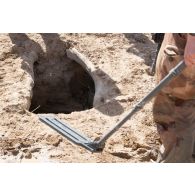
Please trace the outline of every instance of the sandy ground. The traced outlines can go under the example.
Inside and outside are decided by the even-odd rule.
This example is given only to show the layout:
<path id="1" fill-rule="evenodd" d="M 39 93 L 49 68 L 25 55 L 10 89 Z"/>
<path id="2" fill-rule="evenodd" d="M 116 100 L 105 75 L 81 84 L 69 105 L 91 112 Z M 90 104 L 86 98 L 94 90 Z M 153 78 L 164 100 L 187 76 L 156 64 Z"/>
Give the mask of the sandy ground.
<path id="1" fill-rule="evenodd" d="M 106 143 L 104 150 L 100 153 L 92 153 L 79 146 L 73 144 L 46 125 L 39 120 L 38 115 L 29 111 L 33 94 L 34 80 L 35 73 L 33 68 L 37 61 L 45 64 L 43 68 L 38 70 L 43 72 L 47 76 L 44 67 L 48 66 L 50 73 L 61 63 L 63 65 L 64 56 L 66 55 L 66 49 L 70 47 L 76 49 L 86 57 L 94 66 L 93 75 L 97 75 L 103 84 L 105 88 L 99 92 L 97 99 L 94 100 L 94 107 L 90 109 L 75 111 L 69 114 L 56 114 L 57 117 L 87 135 L 93 139 L 99 137 L 112 126 L 143 97 L 155 86 L 154 77 L 148 75 L 146 71 L 154 58 L 154 53 L 156 46 L 151 39 L 151 34 L 53 34 L 49 35 L 41 34 L 28 34 L 24 35 L 0 34 L 0 162 L 108 162 L 149 162 L 156 159 L 157 151 L 159 144 L 159 138 L 156 132 L 152 117 L 152 102 L 148 103 L 143 110 L 138 113 L 130 120 L 125 123 Z"/>

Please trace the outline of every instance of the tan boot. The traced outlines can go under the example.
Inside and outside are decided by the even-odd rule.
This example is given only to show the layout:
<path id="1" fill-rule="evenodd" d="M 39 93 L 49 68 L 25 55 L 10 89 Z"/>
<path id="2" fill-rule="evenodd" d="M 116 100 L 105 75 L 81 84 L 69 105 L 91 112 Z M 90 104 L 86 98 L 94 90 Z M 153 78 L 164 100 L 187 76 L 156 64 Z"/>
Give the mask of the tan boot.
<path id="1" fill-rule="evenodd" d="M 192 155 L 194 148 L 194 136 L 190 133 L 186 131 L 185 130 L 185 135 L 178 137 L 176 142 L 172 142 L 174 143 L 170 145 L 169 146 L 168 148 L 164 147 L 165 145 L 168 146 L 168 145 L 165 140 L 165 144 L 160 147 L 159 155 L 157 161 L 157 162 L 164 163 L 193 163 L 194 161 L 192 157 Z"/>

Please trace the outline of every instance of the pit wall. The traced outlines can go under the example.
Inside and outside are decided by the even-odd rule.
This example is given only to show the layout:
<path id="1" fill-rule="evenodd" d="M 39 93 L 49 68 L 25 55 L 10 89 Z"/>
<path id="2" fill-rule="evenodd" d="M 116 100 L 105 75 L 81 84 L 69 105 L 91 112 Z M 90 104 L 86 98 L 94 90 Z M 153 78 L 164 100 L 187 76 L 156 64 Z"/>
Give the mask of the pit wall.
<path id="1" fill-rule="evenodd" d="M 67 57 L 75 61 L 81 65 L 90 75 L 93 79 L 95 84 L 95 93 L 93 103 L 93 107 L 99 106 L 107 102 L 105 101 L 110 98 L 108 96 L 110 89 L 112 88 L 110 88 L 106 78 L 104 77 L 104 83 L 102 78 L 101 80 L 101 76 L 105 76 L 102 74 L 101 70 L 96 69 L 92 62 L 91 62 L 82 54 L 77 50 L 75 49 L 76 48 L 66 49 Z"/>
<path id="2" fill-rule="evenodd" d="M 22 90 L 21 88 L 17 91 L 15 91 L 12 95 L 12 101 L 9 102 L 13 105 L 19 105 L 23 108 L 21 109 L 29 110 L 30 107 L 33 94 L 34 80 L 34 74 L 33 65 L 38 59 L 38 54 L 34 51 L 32 51 L 21 56 L 20 67 L 23 71 L 21 81 Z M 106 103 L 107 93 L 108 95 L 109 88 L 106 83 L 106 79 L 104 79 L 104 83 L 101 79 L 101 71 L 97 70 L 91 62 L 83 55 L 77 50 L 75 48 L 71 48 L 66 50 L 67 57 L 75 61 L 81 65 L 90 75 L 93 79 L 95 84 L 95 92 L 93 104 L 93 108 L 100 105 Z M 97 75 L 99 74 L 100 76 Z"/>

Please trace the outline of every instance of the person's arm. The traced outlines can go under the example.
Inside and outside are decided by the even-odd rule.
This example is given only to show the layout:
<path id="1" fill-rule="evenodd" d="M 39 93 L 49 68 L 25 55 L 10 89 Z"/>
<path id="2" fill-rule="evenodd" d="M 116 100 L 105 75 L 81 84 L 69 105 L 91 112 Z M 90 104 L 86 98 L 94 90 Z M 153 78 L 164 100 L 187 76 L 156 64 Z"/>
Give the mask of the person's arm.
<path id="1" fill-rule="evenodd" d="M 187 41 L 184 53 L 184 60 L 186 65 L 189 66 L 195 66 L 195 33 L 189 33 L 187 36 Z"/>

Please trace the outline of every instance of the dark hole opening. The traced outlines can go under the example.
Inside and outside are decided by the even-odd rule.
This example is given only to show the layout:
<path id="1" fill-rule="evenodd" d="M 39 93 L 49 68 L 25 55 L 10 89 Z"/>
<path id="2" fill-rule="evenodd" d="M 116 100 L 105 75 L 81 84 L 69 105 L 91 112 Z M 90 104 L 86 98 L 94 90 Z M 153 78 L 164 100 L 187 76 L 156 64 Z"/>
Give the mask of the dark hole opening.
<path id="1" fill-rule="evenodd" d="M 61 57 L 58 59 L 41 59 L 34 63 L 34 80 L 35 84 L 33 90 L 33 95 L 31 103 L 30 111 L 34 113 L 63 113 L 68 114 L 74 111 L 78 111 L 85 110 L 89 109 L 93 107 L 93 102 L 95 91 L 95 87 L 93 79 L 90 75 L 80 64 L 65 57 Z"/>

